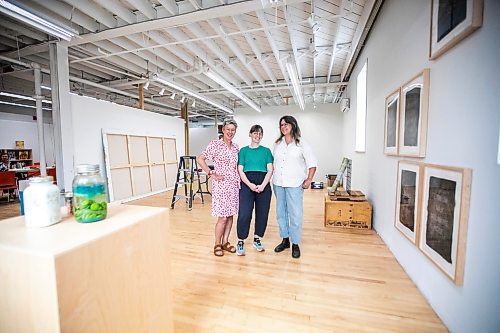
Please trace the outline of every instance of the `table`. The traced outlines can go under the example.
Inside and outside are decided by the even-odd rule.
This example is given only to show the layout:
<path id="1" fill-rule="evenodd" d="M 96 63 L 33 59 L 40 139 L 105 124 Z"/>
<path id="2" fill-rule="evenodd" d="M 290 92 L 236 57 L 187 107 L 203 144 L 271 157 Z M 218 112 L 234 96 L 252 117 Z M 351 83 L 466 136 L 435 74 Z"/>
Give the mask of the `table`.
<path id="1" fill-rule="evenodd" d="M 170 283 L 169 254 L 169 234 L 167 209 L 150 207 L 110 204 L 108 210 L 108 218 L 99 222 L 87 224 L 78 223 L 71 217 L 66 217 L 62 222 L 49 227 L 28 229 L 24 225 L 24 217 L 3 220 L 0 227 L 0 332 L 173 332 Z"/>

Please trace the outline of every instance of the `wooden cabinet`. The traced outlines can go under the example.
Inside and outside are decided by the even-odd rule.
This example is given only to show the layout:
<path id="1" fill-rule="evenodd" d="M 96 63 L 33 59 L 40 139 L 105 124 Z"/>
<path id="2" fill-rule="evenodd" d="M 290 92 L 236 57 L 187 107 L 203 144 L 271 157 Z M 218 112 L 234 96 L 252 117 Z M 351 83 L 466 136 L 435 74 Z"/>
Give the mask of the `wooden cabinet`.
<path id="1" fill-rule="evenodd" d="M 328 194 L 325 197 L 325 213 L 324 225 L 329 228 L 352 229 L 371 229 L 372 209 L 371 204 L 367 201 L 334 201 L 330 200 Z"/>
<path id="2" fill-rule="evenodd" d="M 25 228 L 23 216 L 5 220 L 0 225 L 0 332 L 173 332 L 173 325 L 171 297 L 169 225 L 167 209 L 161 208 L 109 204 L 108 218 L 100 222 L 85 224 L 76 222 L 71 216 L 56 225 L 43 228 Z"/>
<path id="3" fill-rule="evenodd" d="M 1 153 L 7 153 L 9 157 L 9 161 L 10 165 L 9 168 L 16 168 L 29 166 L 33 165 L 33 160 L 32 149 L 0 149 Z M 18 165 L 16 164 L 21 163 Z"/>

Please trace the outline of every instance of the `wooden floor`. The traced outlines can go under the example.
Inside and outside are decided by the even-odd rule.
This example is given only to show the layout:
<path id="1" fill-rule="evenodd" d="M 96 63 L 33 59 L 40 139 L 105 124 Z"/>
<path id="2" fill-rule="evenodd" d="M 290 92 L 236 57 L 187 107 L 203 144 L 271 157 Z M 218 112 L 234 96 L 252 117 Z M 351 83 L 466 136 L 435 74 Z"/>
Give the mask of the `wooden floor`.
<path id="1" fill-rule="evenodd" d="M 7 195 L 0 194 L 0 220 L 1 220 L 13 217 L 20 216 L 21 215 L 20 204 L 19 199 L 16 197 L 15 199 L 11 199 L 11 203 L 7 201 Z"/>
<path id="2" fill-rule="evenodd" d="M 307 190 L 304 197 L 305 217 L 303 229 L 302 254 L 300 259 L 292 259 L 290 249 L 276 255 L 272 249 L 280 242 L 273 200 L 268 227 L 263 243 L 268 251 L 259 254 L 247 241 L 247 255 L 242 257 L 229 253 L 219 259 L 212 254 L 215 219 L 210 216 L 210 198 L 203 205 L 197 198 L 191 211 L 187 210 L 184 202 L 177 203 L 174 210 L 169 210 L 172 246 L 172 266 L 175 328 L 176 332 L 365 332 L 446 332 L 447 330 L 380 238 L 373 231 L 369 234 L 356 234 L 327 231 L 323 225 L 323 204 L 324 193 L 320 190 Z M 129 203 L 138 205 L 169 207 L 172 191 Z M 233 226 L 231 241 L 236 243 L 236 231 Z"/>

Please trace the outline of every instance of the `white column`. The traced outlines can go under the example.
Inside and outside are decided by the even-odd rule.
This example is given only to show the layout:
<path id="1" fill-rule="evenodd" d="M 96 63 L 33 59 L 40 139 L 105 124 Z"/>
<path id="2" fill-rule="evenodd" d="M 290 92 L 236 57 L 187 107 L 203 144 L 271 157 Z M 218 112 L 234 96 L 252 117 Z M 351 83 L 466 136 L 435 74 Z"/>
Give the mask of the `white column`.
<path id="1" fill-rule="evenodd" d="M 42 101 L 43 97 L 41 93 L 41 74 L 40 65 L 36 64 L 33 64 L 34 72 L 35 93 L 36 105 L 36 116 L 37 120 L 38 140 L 39 148 L 40 168 L 40 172 L 41 176 L 47 176 L 46 169 L 45 144 L 44 135 L 43 112 L 42 105 Z"/>
<path id="2" fill-rule="evenodd" d="M 52 97 L 52 109 L 54 133 L 55 152 L 55 156 L 57 171 L 57 180 L 59 187 L 67 191 L 71 191 L 74 172 L 74 162 L 73 127 L 69 80 L 68 48 L 66 42 L 49 43 L 50 62 Z"/>

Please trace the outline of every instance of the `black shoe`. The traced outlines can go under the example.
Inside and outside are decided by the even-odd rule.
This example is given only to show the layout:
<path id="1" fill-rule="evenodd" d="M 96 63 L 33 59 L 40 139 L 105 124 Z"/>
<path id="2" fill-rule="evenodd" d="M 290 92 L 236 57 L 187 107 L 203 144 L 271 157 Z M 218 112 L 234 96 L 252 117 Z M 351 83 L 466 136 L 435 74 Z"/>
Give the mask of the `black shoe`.
<path id="1" fill-rule="evenodd" d="M 298 244 L 292 244 L 292 257 L 295 258 L 299 258 L 301 254 L 300 253 L 300 249 Z"/>
<path id="2" fill-rule="evenodd" d="M 288 248 L 290 248 L 290 243 L 289 238 L 283 238 L 282 242 L 278 245 L 275 247 L 274 251 L 277 253 L 281 252 Z"/>

